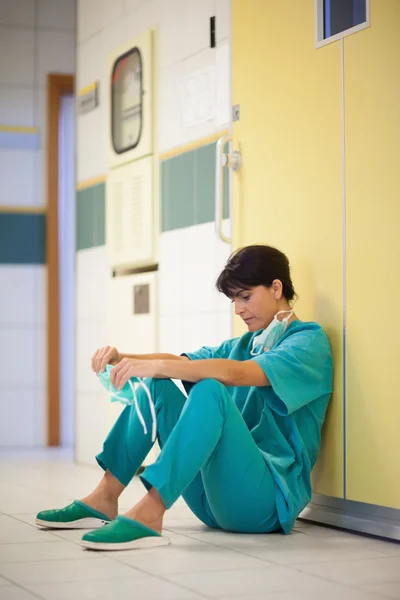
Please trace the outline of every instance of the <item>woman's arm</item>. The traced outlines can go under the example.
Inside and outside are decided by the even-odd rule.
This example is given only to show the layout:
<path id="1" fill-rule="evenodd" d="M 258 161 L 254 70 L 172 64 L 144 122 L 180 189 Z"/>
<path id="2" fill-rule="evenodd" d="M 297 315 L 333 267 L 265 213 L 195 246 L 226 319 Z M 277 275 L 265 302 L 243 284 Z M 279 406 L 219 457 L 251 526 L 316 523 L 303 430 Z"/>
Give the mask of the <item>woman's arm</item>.
<path id="1" fill-rule="evenodd" d="M 167 360 L 182 360 L 180 361 L 190 360 L 185 356 L 182 357 L 171 354 L 151 354 L 135 355 L 119 353 L 115 347 L 107 346 L 98 349 L 92 357 L 91 362 L 92 370 L 98 374 L 99 372 L 103 372 L 108 364 L 115 365 L 119 364 L 123 360 L 144 360 L 148 361 Z"/>
<path id="2" fill-rule="evenodd" d="M 166 353 L 142 354 L 136 354 L 138 355 L 132 354 L 120 353 L 121 360 L 125 358 L 137 360 L 171 360 L 175 361 L 179 360 L 187 361 L 190 359 L 186 356 L 180 356 L 172 354 Z"/>
<path id="3" fill-rule="evenodd" d="M 131 377 L 146 377 L 179 379 L 195 383 L 204 379 L 214 379 L 228 386 L 269 386 L 270 384 L 261 367 L 254 361 L 237 361 L 229 359 L 211 359 L 191 361 L 163 360 L 139 360 L 126 358 L 113 368 L 110 375 L 111 383 L 120 390 Z"/>
<path id="4" fill-rule="evenodd" d="M 155 377 L 180 379 L 191 382 L 196 382 L 206 379 L 214 379 L 222 383 L 227 386 L 268 386 L 269 382 L 262 369 L 257 363 L 251 360 L 245 361 L 239 361 L 228 359 L 209 359 L 203 360 L 190 361 L 182 364 L 178 364 L 167 360 L 161 361 L 156 369 L 156 373 Z"/>

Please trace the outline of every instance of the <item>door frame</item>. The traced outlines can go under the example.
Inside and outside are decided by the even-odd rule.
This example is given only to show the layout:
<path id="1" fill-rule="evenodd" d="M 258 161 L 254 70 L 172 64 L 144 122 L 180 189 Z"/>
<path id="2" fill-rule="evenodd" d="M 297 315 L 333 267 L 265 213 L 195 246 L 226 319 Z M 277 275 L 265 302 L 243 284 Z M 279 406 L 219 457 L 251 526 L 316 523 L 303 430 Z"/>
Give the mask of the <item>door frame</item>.
<path id="1" fill-rule="evenodd" d="M 58 220 L 59 198 L 58 190 L 59 180 L 58 166 L 59 158 L 59 121 L 61 106 L 61 96 L 74 93 L 74 76 L 69 74 L 61 74 L 49 73 L 47 77 L 47 216 L 46 237 L 47 259 L 47 446 L 60 446 L 60 303 L 58 233 Z"/>

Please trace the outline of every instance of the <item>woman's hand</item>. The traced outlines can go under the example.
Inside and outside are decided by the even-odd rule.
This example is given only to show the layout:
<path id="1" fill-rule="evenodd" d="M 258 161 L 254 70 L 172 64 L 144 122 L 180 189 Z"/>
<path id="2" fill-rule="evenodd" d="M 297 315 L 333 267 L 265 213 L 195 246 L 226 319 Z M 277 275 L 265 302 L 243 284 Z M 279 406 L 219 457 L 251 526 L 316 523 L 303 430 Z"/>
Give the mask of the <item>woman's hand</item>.
<path id="1" fill-rule="evenodd" d="M 91 362 L 92 370 L 97 374 L 100 372 L 104 372 L 107 364 L 112 364 L 116 365 L 121 361 L 121 357 L 118 351 L 115 347 L 106 346 L 98 349 L 92 357 Z"/>
<path id="2" fill-rule="evenodd" d="M 157 360 L 145 360 L 124 358 L 110 371 L 110 380 L 117 390 L 121 390 L 129 379 L 133 377 L 138 377 L 142 378 L 149 377 L 157 377 Z"/>

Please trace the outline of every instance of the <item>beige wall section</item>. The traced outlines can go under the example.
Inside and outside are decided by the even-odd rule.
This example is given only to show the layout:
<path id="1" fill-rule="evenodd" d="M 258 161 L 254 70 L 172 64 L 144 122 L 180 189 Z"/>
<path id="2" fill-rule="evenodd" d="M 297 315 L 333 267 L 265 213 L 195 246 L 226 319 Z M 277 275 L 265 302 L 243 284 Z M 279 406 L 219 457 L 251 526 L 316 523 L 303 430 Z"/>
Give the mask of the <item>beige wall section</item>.
<path id="1" fill-rule="evenodd" d="M 347 495 L 349 499 L 396 508 L 400 508 L 400 488 L 398 479 L 400 406 L 398 392 L 400 322 L 396 310 L 396 303 L 400 294 L 399 262 L 400 252 L 399 156 L 400 124 L 399 100 L 400 96 L 400 2 L 396 0 L 371 0 L 371 28 L 345 39 L 345 113 L 347 216 L 347 333 Z"/>
<path id="2" fill-rule="evenodd" d="M 270 0 L 254 0 L 250 3 L 233 0 L 232 62 L 233 66 L 233 104 L 241 104 L 240 121 L 234 124 L 234 148 L 240 147 L 244 166 L 234 178 L 234 247 L 259 242 L 273 245 L 287 253 L 292 263 L 295 286 L 300 297 L 295 309 L 302 320 L 316 320 L 323 325 L 332 342 L 336 367 L 334 395 L 324 432 L 322 453 L 314 474 L 314 492 L 343 497 L 343 365 L 342 182 L 340 47 L 336 42 L 317 51 L 314 46 L 314 0 L 287 3 Z M 240 325 L 236 323 L 236 334 L 241 332 Z"/>

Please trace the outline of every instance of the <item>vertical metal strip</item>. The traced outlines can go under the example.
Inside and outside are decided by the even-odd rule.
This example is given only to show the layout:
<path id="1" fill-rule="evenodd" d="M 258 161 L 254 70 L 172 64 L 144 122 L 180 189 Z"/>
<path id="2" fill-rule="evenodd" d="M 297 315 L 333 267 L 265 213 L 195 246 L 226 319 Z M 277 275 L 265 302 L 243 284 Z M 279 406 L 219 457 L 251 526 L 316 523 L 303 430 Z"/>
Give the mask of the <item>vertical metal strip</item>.
<path id="1" fill-rule="evenodd" d="M 344 499 L 348 498 L 347 497 L 347 405 L 346 390 L 347 392 L 347 362 L 346 358 L 347 350 L 347 278 L 346 255 L 346 237 L 347 233 L 346 226 L 346 168 L 345 145 L 345 93 L 344 70 L 344 39 L 340 39 L 340 68 L 341 90 L 342 150 L 342 249 L 343 271 L 343 476 L 344 480 L 343 483 Z"/>
<path id="2" fill-rule="evenodd" d="M 233 45 L 234 41 L 233 34 L 233 10 L 234 12 L 233 1 L 230 2 L 229 21 L 229 37 L 228 41 L 229 47 L 229 63 L 230 67 L 229 82 L 229 122 L 228 126 L 233 140 L 234 138 L 233 121 Z M 234 219 L 234 208 L 233 187 L 234 183 L 233 172 L 230 168 L 228 171 L 229 184 L 229 220 L 231 243 L 230 253 L 237 245 L 237 240 L 235 240 Z M 234 321 L 234 310 L 230 310 L 230 336 L 234 338 L 234 330 L 235 326 Z"/>

